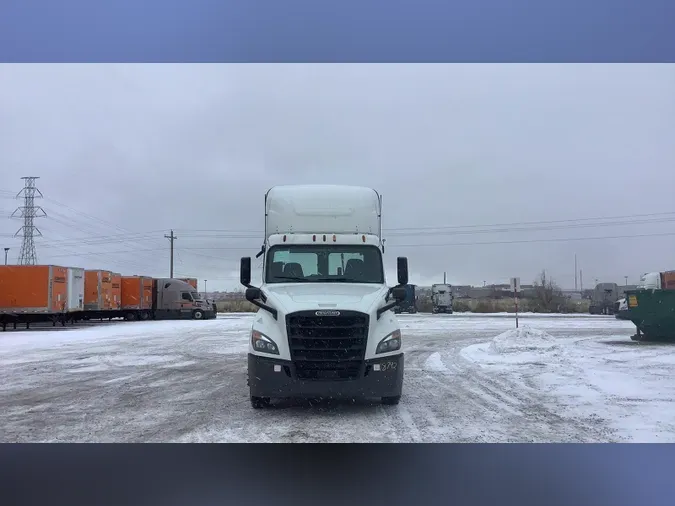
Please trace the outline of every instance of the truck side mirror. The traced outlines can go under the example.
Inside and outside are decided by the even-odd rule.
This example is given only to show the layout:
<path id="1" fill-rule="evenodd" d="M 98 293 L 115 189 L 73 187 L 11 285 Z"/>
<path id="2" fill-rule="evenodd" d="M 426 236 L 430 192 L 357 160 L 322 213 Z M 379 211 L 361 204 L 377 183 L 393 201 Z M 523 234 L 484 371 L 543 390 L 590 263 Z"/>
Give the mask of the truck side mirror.
<path id="1" fill-rule="evenodd" d="M 253 301 L 261 298 L 261 292 L 260 288 L 256 287 L 248 287 L 245 292 L 245 298 L 249 301 Z"/>
<path id="2" fill-rule="evenodd" d="M 407 285 L 409 280 L 408 273 L 408 266 L 407 257 L 397 257 L 397 269 L 398 285 Z"/>
<path id="3" fill-rule="evenodd" d="M 240 263 L 240 283 L 244 286 L 249 287 L 251 280 L 251 257 L 242 257 Z"/>
<path id="4" fill-rule="evenodd" d="M 404 301 L 406 297 L 406 292 L 405 287 L 401 286 L 397 286 L 393 288 L 392 289 L 392 295 L 396 301 Z"/>

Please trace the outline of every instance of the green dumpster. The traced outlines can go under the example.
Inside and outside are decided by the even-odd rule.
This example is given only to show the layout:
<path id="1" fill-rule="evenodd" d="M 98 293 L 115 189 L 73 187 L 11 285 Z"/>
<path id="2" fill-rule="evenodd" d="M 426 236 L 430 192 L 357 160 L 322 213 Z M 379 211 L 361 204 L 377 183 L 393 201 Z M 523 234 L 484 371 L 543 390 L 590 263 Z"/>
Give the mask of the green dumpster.
<path id="1" fill-rule="evenodd" d="M 632 336 L 633 340 L 641 341 L 648 340 L 675 340 L 675 290 L 660 290 L 633 290 L 626 292 L 628 307 L 628 318 L 636 325 L 637 331 L 636 335 Z"/>

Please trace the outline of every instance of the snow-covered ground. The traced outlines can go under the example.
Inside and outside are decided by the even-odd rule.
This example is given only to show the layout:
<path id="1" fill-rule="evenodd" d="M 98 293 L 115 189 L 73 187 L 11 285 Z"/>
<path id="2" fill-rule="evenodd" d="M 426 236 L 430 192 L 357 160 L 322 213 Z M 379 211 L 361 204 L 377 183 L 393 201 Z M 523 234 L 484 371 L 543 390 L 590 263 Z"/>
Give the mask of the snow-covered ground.
<path id="1" fill-rule="evenodd" d="M 264 411 L 250 408 L 246 383 L 246 349 L 251 315 L 221 315 L 217 320 L 107 323 L 83 328 L 0 332 L 0 441 L 81 441 L 376 442 L 516 442 L 675 441 L 675 345 L 631 342 L 632 323 L 601 316 L 552 316 L 522 315 L 516 332 L 512 315 L 400 315 L 405 341 L 406 362 L 403 400 L 397 407 L 365 402 L 325 402 L 283 401 Z"/>

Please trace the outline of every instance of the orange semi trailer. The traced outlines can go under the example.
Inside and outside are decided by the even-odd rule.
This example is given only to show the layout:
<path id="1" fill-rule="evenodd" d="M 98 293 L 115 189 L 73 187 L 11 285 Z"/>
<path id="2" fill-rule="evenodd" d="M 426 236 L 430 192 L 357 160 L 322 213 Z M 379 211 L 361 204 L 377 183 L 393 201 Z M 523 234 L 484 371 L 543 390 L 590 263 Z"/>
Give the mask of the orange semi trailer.
<path id="1" fill-rule="evenodd" d="M 111 273 L 111 287 L 112 309 L 115 310 L 121 310 L 122 306 L 122 290 L 121 285 L 122 279 L 122 275 L 118 273 Z"/>
<path id="2" fill-rule="evenodd" d="M 122 276 L 121 281 L 121 307 L 126 320 L 133 320 L 137 319 L 146 320 L 151 317 L 153 308 L 153 278 L 141 276 Z"/>
<path id="3" fill-rule="evenodd" d="M 106 270 L 85 270 L 85 276 L 84 289 L 85 293 L 84 300 L 84 305 L 85 317 L 88 319 L 101 319 L 105 318 L 109 319 L 119 316 L 119 312 L 121 304 L 121 276 Z"/>
<path id="4" fill-rule="evenodd" d="M 5 331 L 6 324 L 22 322 L 28 325 L 32 322 L 48 321 L 65 323 L 67 318 L 68 300 L 68 268 L 50 265 L 8 265 L 0 267 L 0 323 Z"/>
<path id="5" fill-rule="evenodd" d="M 183 281 L 189 284 L 196 290 L 198 290 L 198 282 L 197 278 L 176 278 L 179 279 L 181 281 Z"/>

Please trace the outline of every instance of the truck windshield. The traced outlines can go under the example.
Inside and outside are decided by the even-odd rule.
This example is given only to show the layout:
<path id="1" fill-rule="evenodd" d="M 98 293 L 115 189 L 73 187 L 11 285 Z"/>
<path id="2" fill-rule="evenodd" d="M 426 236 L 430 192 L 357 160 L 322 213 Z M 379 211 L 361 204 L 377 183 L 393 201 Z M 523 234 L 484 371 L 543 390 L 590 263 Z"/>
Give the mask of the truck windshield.
<path id="1" fill-rule="evenodd" d="M 332 282 L 373 283 L 380 284 L 384 283 L 384 277 L 381 253 L 377 246 L 347 245 L 342 246 L 330 245 L 294 245 L 290 246 L 274 246 L 268 250 L 266 257 L 266 283 L 313 282 Z"/>

